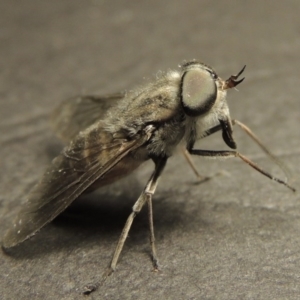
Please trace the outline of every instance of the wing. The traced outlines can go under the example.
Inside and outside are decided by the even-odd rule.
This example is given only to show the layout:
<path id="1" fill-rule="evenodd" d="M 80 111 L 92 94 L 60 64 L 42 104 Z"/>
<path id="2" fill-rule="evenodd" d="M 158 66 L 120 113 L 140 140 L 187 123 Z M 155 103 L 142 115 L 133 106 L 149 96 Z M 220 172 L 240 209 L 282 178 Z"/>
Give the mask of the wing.
<path id="1" fill-rule="evenodd" d="M 104 96 L 80 96 L 69 99 L 65 101 L 60 105 L 56 108 L 52 115 L 51 119 L 54 130 L 60 138 L 68 142 L 74 138 L 81 131 L 93 124 L 97 121 L 102 120 L 107 110 L 114 105 L 120 100 L 125 97 L 123 93 L 118 93 Z"/>
<path id="2" fill-rule="evenodd" d="M 144 131 L 133 139 L 115 139 L 111 133 L 103 131 L 101 123 L 96 126 L 92 126 L 85 131 L 79 134 L 75 140 L 57 157 L 53 161 L 43 176 L 40 182 L 34 188 L 30 195 L 28 200 L 20 212 L 13 227 L 7 233 L 3 241 L 3 247 L 8 248 L 12 247 L 22 242 L 32 236 L 41 228 L 51 221 L 64 210 L 81 194 L 98 180 L 110 181 L 111 183 L 115 178 L 108 178 L 114 174 L 113 170 L 120 165 L 124 166 L 124 161 L 129 157 L 133 157 L 129 154 L 140 147 L 149 140 L 153 131 L 153 126 L 146 126 Z"/>

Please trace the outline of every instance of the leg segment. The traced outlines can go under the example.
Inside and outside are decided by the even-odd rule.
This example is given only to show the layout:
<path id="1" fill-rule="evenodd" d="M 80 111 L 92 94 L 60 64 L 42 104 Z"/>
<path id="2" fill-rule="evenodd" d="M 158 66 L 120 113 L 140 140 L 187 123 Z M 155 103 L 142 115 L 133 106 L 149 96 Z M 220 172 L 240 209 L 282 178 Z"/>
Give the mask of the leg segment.
<path id="1" fill-rule="evenodd" d="M 269 157 L 274 163 L 278 165 L 285 174 L 288 177 L 292 176 L 290 171 L 285 164 L 268 149 L 252 131 L 250 128 L 241 122 L 237 120 L 233 119 L 232 122 L 233 125 L 238 125 L 244 132 L 248 134 L 248 136 L 252 138 L 252 139 Z"/>
<path id="2" fill-rule="evenodd" d="M 132 213 L 129 216 L 126 222 L 120 237 L 112 259 L 110 266 L 110 271 L 108 275 L 115 271 L 116 267 L 120 254 L 122 250 L 132 224 L 135 217 L 141 210 L 147 200 L 151 209 L 151 215 L 149 212 L 150 224 L 150 238 L 152 249 L 152 253 L 154 266 L 158 265 L 157 264 L 157 259 L 155 247 L 154 242 L 154 234 L 152 214 L 152 196 L 157 188 L 158 179 L 166 164 L 168 158 L 162 158 L 155 161 L 155 169 L 148 182 L 144 190 L 138 199 L 135 203 L 132 209 Z"/>
<path id="3" fill-rule="evenodd" d="M 158 258 L 155 245 L 154 225 L 153 220 L 153 215 L 152 200 L 152 196 L 148 195 L 148 210 L 150 235 L 150 242 L 152 254 L 152 259 L 154 270 L 154 271 L 158 271 L 159 268 L 158 263 Z"/>
<path id="4" fill-rule="evenodd" d="M 223 158 L 230 157 L 238 157 L 244 161 L 246 163 L 259 172 L 272 180 L 284 185 L 290 189 L 295 192 L 295 189 L 289 185 L 284 181 L 272 175 L 253 162 L 245 156 L 236 151 L 218 151 L 208 150 L 192 149 L 188 151 L 190 152 L 190 154 L 194 155 L 210 157 L 225 157 Z"/>
<path id="5" fill-rule="evenodd" d="M 192 160 L 190 153 L 187 149 L 183 149 L 183 154 L 186 160 L 196 176 L 198 178 L 199 182 L 200 183 L 204 182 L 210 179 L 210 177 L 204 176 L 199 173 L 193 161 Z M 209 136 L 221 130 L 222 128 L 220 124 L 218 125 L 217 125 L 208 130 L 204 136 L 202 138 Z M 191 148 L 192 148 L 194 143 L 193 143 Z"/>

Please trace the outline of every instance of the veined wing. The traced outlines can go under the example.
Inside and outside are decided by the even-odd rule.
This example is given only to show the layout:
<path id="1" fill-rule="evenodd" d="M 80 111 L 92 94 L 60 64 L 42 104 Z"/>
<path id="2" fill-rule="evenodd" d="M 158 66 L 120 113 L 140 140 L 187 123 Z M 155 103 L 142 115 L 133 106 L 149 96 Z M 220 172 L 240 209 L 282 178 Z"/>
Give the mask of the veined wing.
<path id="1" fill-rule="evenodd" d="M 107 110 L 117 103 L 120 100 L 124 97 L 124 93 L 118 93 L 109 95 L 101 96 L 79 96 L 68 99 L 61 103 L 55 110 L 52 115 L 51 119 L 54 130 L 60 138 L 68 142 L 74 138 L 81 131 L 85 129 L 96 122 L 102 120 Z"/>
<path id="2" fill-rule="evenodd" d="M 134 151 L 140 147 L 151 137 L 154 127 L 150 125 L 133 139 L 129 140 L 123 139 L 114 139 L 111 133 L 105 132 L 98 126 L 94 128 L 89 128 L 89 134 L 87 139 L 86 134 L 79 134 L 75 140 L 57 157 L 53 161 L 49 168 L 46 171 L 41 180 L 34 188 L 25 204 L 19 214 L 13 227 L 5 236 L 3 242 L 3 247 L 8 248 L 12 247 L 22 242 L 32 236 L 41 228 L 51 221 L 64 210 L 80 195 L 96 181 L 104 177 L 106 181 L 112 176 L 114 168 L 118 168 L 118 164 L 122 164 L 130 155 L 130 152 Z"/>

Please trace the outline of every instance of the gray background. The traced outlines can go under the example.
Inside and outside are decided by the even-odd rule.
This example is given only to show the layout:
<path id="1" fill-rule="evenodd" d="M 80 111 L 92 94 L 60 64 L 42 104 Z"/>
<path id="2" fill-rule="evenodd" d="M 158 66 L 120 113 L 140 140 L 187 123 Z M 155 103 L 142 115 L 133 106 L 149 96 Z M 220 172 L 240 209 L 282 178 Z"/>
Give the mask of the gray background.
<path id="1" fill-rule="evenodd" d="M 0 194 L 0 235 L 9 228 L 22 202 L 47 165 L 63 146 L 50 129 L 48 117 L 53 108 L 64 99 L 77 94 L 99 94 L 129 89 L 155 77 L 158 71 L 174 68 L 184 60 L 196 58 L 213 66 L 223 79 L 239 71 L 247 63 L 245 82 L 239 86 L 239 92 L 231 90 L 228 97 L 232 116 L 249 125 L 272 151 L 287 163 L 295 175 L 294 186 L 299 188 L 299 122 L 300 34 L 299 1 L 99 1 L 42 1 L 38 0 L 22 1 L 2 0 L 0 4 L 0 119 L 1 125 Z M 299 195 L 265 178 L 237 159 L 219 160 L 194 159 L 200 172 L 206 175 L 222 174 L 201 185 L 195 184 L 196 178 L 180 154 L 170 159 L 154 198 L 154 217 L 158 251 L 162 272 L 153 274 L 149 254 L 147 214 L 146 209 L 137 217 L 120 259 L 117 271 L 101 288 L 88 297 L 95 299 L 298 299 L 300 291 L 300 208 Z M 126 218 L 153 168 L 150 162 L 127 179 L 112 187 L 81 199 L 31 240 L 21 245 L 10 256 L 0 253 L 0 299 L 80 299 L 83 286 L 100 278 L 109 261 Z M 246 135 L 236 128 L 235 135 L 240 151 L 278 176 L 284 177 L 278 169 Z M 227 149 L 219 133 L 198 143 L 203 149 Z"/>

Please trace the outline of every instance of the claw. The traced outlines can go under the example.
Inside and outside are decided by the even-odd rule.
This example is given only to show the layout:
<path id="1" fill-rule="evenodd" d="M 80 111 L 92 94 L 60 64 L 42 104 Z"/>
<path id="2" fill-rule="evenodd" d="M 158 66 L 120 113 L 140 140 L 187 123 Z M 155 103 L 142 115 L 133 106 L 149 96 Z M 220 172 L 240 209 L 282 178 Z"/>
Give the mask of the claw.
<path id="1" fill-rule="evenodd" d="M 226 80 L 224 84 L 223 89 L 227 89 L 232 88 L 236 86 L 242 82 L 245 78 L 245 77 L 239 80 L 237 80 L 240 75 L 242 74 L 246 67 L 246 65 L 245 65 L 240 72 L 236 75 L 232 75 Z"/>

